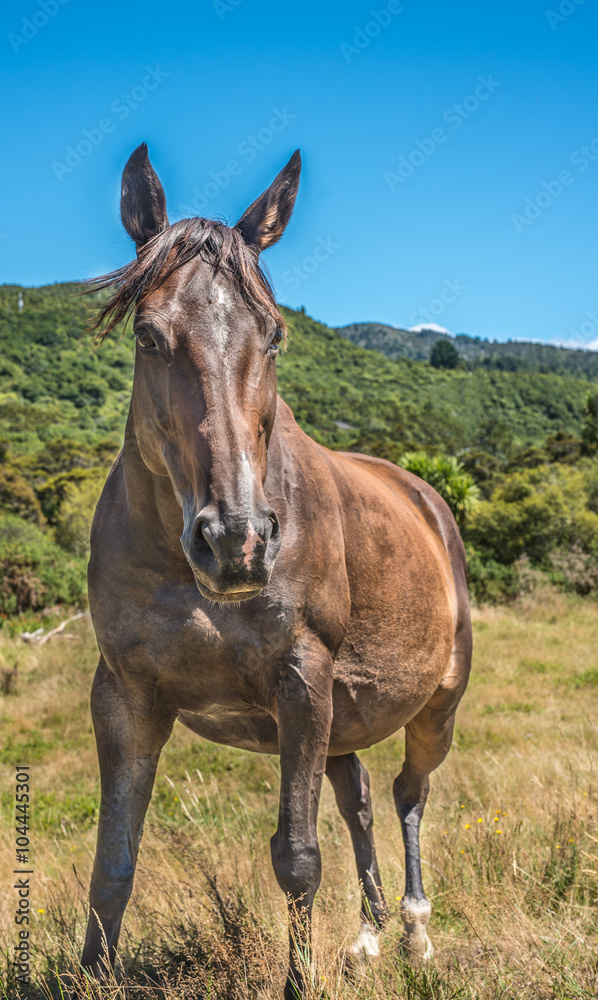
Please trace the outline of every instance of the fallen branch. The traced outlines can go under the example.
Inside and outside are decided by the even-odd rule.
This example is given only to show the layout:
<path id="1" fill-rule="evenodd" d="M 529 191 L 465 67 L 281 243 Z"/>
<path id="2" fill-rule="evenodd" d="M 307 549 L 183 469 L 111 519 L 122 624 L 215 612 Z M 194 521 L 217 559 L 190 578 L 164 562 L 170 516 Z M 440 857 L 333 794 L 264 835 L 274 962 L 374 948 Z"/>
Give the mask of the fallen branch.
<path id="1" fill-rule="evenodd" d="M 62 634 L 62 638 L 78 639 L 78 637 L 72 634 L 66 633 L 63 631 L 67 625 L 77 620 L 84 618 L 89 618 L 89 613 L 82 612 L 68 618 L 55 628 L 45 633 L 42 627 L 32 632 L 24 632 L 19 635 L 23 641 L 38 645 L 41 645 L 56 636 Z"/>

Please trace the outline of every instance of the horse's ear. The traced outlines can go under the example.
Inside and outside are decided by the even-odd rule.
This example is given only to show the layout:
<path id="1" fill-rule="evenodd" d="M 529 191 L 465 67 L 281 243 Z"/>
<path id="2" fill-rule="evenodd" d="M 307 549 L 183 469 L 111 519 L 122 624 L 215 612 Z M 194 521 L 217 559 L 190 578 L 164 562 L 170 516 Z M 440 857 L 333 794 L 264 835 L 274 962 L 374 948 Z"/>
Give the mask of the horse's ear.
<path id="1" fill-rule="evenodd" d="M 127 232 L 134 241 L 138 251 L 152 237 L 167 228 L 169 224 L 166 209 L 166 198 L 161 184 L 149 160 L 147 143 L 142 143 L 131 155 L 124 169 L 122 178 L 120 211 L 123 224 Z"/>
<path id="2" fill-rule="evenodd" d="M 256 247 L 259 252 L 271 246 L 280 239 L 289 221 L 294 205 L 297 193 L 301 168 L 300 150 L 296 150 L 286 165 L 277 176 L 270 186 L 245 212 L 236 224 L 236 228 L 241 232 L 247 244 Z"/>

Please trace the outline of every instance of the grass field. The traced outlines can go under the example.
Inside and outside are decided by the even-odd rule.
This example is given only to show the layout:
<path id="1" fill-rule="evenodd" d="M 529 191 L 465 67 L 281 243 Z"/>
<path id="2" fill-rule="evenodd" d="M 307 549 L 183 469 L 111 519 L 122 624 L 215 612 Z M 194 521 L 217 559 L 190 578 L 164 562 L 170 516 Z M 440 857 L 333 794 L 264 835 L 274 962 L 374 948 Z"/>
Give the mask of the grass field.
<path id="1" fill-rule="evenodd" d="M 452 753 L 434 776 L 423 828 L 424 877 L 433 908 L 430 931 L 437 955 L 425 972 L 411 973 L 398 958 L 399 900 L 403 890 L 403 850 L 390 790 L 403 758 L 401 734 L 361 754 L 371 776 L 379 858 L 393 920 L 384 934 L 380 964 L 342 974 L 343 947 L 358 928 L 359 897 L 349 839 L 327 784 L 323 791 L 319 825 L 324 877 L 315 907 L 315 996 L 373 1000 L 392 998 L 523 998 L 533 1000 L 597 997 L 598 985 L 598 604 L 546 591 L 514 607 L 474 611 L 475 649 L 471 683 L 460 708 Z M 178 725 L 164 752 L 148 816 L 133 895 L 123 926 L 120 973 L 126 972 L 126 984 L 86 989 L 90 998 L 280 998 L 286 965 L 286 907 L 271 870 L 268 844 L 277 819 L 278 760 L 206 744 Z M 32 949 L 33 996 L 60 996 L 61 985 L 51 971 L 75 970 L 86 923 L 86 896 L 93 856 L 99 783 L 87 697 L 97 657 L 90 624 L 78 621 L 72 628 L 78 640 L 56 638 L 38 649 L 8 636 L 0 640 L 0 665 L 6 670 L 19 660 L 18 691 L 0 697 L 2 801 L 0 903 L 1 997 L 20 996 L 8 967 L 16 940 L 14 875 L 14 764 L 29 764 L 33 793 L 31 834 L 33 849 Z"/>

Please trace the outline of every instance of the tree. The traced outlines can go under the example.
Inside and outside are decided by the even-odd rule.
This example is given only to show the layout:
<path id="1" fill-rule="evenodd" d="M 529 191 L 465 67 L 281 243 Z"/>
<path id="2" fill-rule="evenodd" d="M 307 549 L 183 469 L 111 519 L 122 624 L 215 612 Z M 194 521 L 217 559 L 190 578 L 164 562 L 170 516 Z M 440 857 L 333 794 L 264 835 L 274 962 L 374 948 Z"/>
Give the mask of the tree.
<path id="1" fill-rule="evenodd" d="M 587 396 L 583 411 L 582 447 L 586 454 L 594 454 L 598 449 L 598 393 L 589 392 Z"/>
<path id="2" fill-rule="evenodd" d="M 94 470 L 87 478 L 72 481 L 66 485 L 63 499 L 56 518 L 55 537 L 60 546 L 78 557 L 89 558 L 89 539 L 91 524 L 96 505 L 104 483 L 105 475 L 101 470 Z"/>
<path id="3" fill-rule="evenodd" d="M 463 528 L 467 519 L 477 508 L 480 502 L 480 491 L 473 478 L 454 457 L 438 456 L 431 456 L 422 451 L 405 453 L 399 464 L 404 468 L 428 482 L 440 495 L 448 505 L 460 528 Z"/>
<path id="4" fill-rule="evenodd" d="M 439 339 L 434 344 L 430 353 L 430 364 L 434 367 L 440 369 L 455 369 L 460 362 L 461 357 L 455 346 L 447 339 Z"/>
<path id="5" fill-rule="evenodd" d="M 0 509 L 18 515 L 25 520 L 41 526 L 46 522 L 38 499 L 33 489 L 15 470 L 8 468 L 0 468 Z"/>

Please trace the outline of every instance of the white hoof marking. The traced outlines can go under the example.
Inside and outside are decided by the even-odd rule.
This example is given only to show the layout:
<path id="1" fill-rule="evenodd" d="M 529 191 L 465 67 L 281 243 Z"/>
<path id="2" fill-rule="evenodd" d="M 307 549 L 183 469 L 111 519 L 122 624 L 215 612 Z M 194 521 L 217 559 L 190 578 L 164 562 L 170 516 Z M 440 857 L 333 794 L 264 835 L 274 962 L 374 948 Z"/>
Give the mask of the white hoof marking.
<path id="1" fill-rule="evenodd" d="M 408 961 L 414 966 L 418 966 L 427 962 L 433 957 L 434 950 L 427 933 L 427 927 L 431 912 L 431 905 L 427 899 L 417 900 L 404 897 L 401 901 L 401 915 L 404 926 L 404 933 L 401 939 L 401 943 Z"/>
<path id="2" fill-rule="evenodd" d="M 379 934 L 370 924 L 364 922 L 361 926 L 358 936 L 354 942 L 347 948 L 347 952 L 352 956 L 373 958 L 379 956 L 379 944 L 378 940 Z"/>

